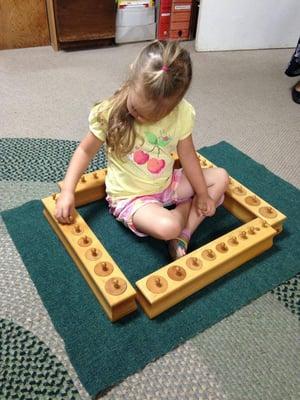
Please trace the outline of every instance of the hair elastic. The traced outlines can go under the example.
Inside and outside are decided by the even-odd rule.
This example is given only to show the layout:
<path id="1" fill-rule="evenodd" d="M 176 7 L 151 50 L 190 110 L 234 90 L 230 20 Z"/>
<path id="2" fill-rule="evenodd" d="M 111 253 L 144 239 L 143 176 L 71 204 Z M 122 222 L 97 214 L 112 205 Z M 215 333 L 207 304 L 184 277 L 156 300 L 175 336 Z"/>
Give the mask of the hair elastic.
<path id="1" fill-rule="evenodd" d="M 168 72 L 169 69 L 167 65 L 163 65 L 161 70 L 165 72 Z"/>

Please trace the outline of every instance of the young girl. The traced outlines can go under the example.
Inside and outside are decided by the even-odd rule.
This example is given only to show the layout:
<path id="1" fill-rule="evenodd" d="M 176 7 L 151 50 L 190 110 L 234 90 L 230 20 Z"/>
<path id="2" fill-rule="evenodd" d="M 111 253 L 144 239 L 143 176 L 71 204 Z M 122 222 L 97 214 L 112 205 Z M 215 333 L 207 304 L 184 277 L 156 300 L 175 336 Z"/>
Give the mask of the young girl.
<path id="1" fill-rule="evenodd" d="M 129 78 L 112 97 L 95 105 L 90 112 L 89 121 L 89 132 L 81 142 L 73 155 L 65 177 L 61 193 L 56 205 L 56 218 L 61 223 L 71 223 L 74 206 L 74 193 L 77 182 L 102 144 L 106 142 L 108 163 L 106 181 L 107 199 L 111 213 L 138 236 L 150 236 L 169 242 L 169 251 L 172 258 L 176 259 L 186 254 L 190 237 L 205 217 L 214 215 L 217 206 L 222 203 L 228 182 L 228 175 L 224 169 L 219 168 L 201 169 L 193 143 L 192 136 L 195 114 L 194 107 L 183 98 L 192 79 L 192 67 L 189 53 L 175 42 L 166 42 L 154 41 L 144 48 L 131 66 Z M 173 152 L 177 152 L 183 169 L 174 169 Z M 177 206 L 170 210 L 164 207 L 172 204 Z"/>

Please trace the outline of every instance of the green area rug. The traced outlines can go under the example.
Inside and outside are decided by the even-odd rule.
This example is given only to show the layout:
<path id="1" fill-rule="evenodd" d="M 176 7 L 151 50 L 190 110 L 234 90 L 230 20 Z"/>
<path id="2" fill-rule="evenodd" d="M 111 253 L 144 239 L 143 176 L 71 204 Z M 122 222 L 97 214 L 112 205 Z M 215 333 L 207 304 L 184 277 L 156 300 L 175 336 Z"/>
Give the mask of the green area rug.
<path id="1" fill-rule="evenodd" d="M 88 392 L 93 396 L 140 369 L 152 360 L 164 354 L 182 342 L 195 335 L 296 274 L 299 270 L 300 248 L 298 227 L 300 223 L 299 206 L 299 191 L 227 143 L 223 142 L 217 145 L 201 149 L 202 154 L 218 165 L 226 168 L 230 174 L 287 215 L 284 232 L 276 238 L 273 248 L 245 265 L 189 298 L 153 320 L 149 320 L 140 309 L 135 313 L 121 321 L 113 324 L 108 321 L 101 308 L 70 258 L 43 217 L 41 201 L 32 201 L 22 206 L 2 213 L 3 219 L 57 330 L 63 339 L 71 361 L 82 383 Z M 105 202 L 97 202 L 81 208 L 80 212 L 103 243 L 132 283 L 168 262 L 166 247 L 164 243 L 148 238 L 137 238 L 113 219 L 107 210 Z M 216 216 L 205 221 L 192 239 L 192 248 L 198 247 L 241 224 L 220 206 Z"/>

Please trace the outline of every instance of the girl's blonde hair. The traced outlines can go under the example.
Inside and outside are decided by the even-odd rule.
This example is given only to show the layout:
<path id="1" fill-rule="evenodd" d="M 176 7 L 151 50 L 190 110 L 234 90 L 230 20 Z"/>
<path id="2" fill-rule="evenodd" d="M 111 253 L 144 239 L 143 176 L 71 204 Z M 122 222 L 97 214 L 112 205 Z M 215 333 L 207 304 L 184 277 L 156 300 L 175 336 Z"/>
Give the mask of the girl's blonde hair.
<path id="1" fill-rule="evenodd" d="M 182 99 L 190 84 L 192 77 L 192 66 L 190 56 L 188 51 L 180 47 L 179 43 L 174 41 L 170 42 L 157 40 L 144 47 L 132 65 L 129 77 L 121 87 L 110 99 L 111 110 L 108 122 L 108 130 L 106 138 L 107 147 L 119 157 L 125 156 L 132 150 L 137 136 L 134 126 L 134 119 L 127 110 L 127 101 L 129 90 L 138 83 L 143 89 L 144 94 L 147 99 L 157 101 L 159 106 L 159 99 L 165 99 L 170 97 L 178 99 L 177 104 Z"/>

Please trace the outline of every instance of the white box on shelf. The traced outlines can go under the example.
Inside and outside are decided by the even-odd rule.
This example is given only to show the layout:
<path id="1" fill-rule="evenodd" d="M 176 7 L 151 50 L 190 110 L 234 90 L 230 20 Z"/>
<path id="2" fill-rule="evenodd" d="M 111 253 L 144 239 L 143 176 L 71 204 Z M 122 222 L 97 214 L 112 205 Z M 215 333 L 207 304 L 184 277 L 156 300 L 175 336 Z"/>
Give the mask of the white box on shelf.
<path id="1" fill-rule="evenodd" d="M 155 11 L 155 7 L 146 7 L 143 5 L 133 5 L 117 9 L 116 26 L 116 35 L 115 39 L 116 43 L 122 43 L 138 41 L 151 40 L 155 39 L 156 34 Z"/>
<path id="2" fill-rule="evenodd" d="M 115 39 L 116 43 L 126 43 L 131 42 L 151 40 L 155 39 L 156 29 L 156 24 L 155 23 L 151 24 L 138 26 L 121 26 L 117 27 L 116 31 L 116 35 Z"/>
<path id="3" fill-rule="evenodd" d="M 155 9 L 151 7 L 152 8 L 141 6 L 136 6 L 134 7 L 133 6 L 129 7 L 121 8 L 117 10 L 116 22 L 116 26 L 139 26 L 151 24 L 155 22 Z"/>

